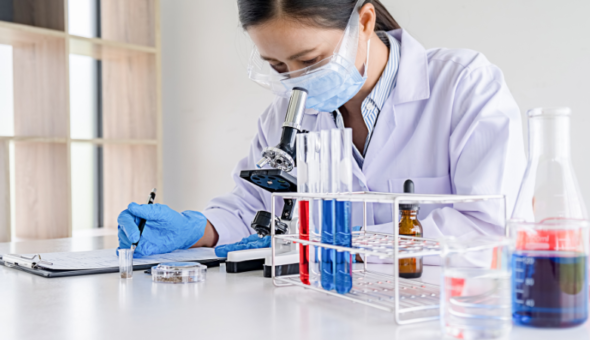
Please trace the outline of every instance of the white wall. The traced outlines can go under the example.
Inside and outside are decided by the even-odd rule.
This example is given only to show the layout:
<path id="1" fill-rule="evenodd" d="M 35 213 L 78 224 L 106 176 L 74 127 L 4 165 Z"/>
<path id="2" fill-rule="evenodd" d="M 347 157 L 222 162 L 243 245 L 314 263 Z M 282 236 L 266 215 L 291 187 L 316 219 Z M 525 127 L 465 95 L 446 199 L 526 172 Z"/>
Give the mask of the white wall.
<path id="1" fill-rule="evenodd" d="M 164 166 L 164 198 L 167 204 L 178 210 L 203 209 L 210 198 L 231 190 L 233 186 L 230 173 L 239 159 L 245 156 L 256 129 L 257 118 L 273 98 L 267 91 L 250 82 L 246 75 L 246 70 L 249 48 L 242 43 L 244 36 L 238 25 L 236 1 L 230 0 L 161 0 L 162 41 Z"/>
<path id="2" fill-rule="evenodd" d="M 165 201 L 176 209 L 202 209 L 210 198 L 231 190 L 232 186 L 229 175 L 238 160 L 246 154 L 250 140 L 255 132 L 256 120 L 271 100 L 270 95 L 247 79 L 245 68 L 249 49 L 245 44 L 238 22 L 236 0 L 161 0 L 163 59 L 164 161 L 164 183 L 166 191 Z M 590 10 L 590 1 L 586 0 L 478 0 L 382 0 L 399 23 L 427 47 L 460 47 L 481 51 L 504 71 L 507 82 L 523 112 L 532 107 L 566 105 L 573 109 L 572 137 L 574 164 L 586 201 L 590 208 L 590 160 L 587 156 L 587 149 L 590 145 L 590 51 L 590 21 L 586 19 Z"/>

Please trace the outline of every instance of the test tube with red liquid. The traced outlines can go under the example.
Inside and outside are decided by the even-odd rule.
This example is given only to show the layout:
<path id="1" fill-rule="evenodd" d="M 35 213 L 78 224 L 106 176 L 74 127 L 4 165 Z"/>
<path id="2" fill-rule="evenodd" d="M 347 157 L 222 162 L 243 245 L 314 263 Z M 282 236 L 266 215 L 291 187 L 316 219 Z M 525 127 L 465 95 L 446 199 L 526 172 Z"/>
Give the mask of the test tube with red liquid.
<path id="1" fill-rule="evenodd" d="M 314 132 L 303 134 L 298 134 L 297 139 L 297 180 L 299 193 L 315 193 L 319 192 L 319 134 Z M 319 268 L 317 262 L 316 247 L 300 244 L 300 276 L 301 282 L 308 285 L 313 284 L 319 281 Z M 299 198 L 299 235 L 300 239 L 308 241 L 316 234 L 315 230 L 314 215 L 317 211 L 314 207 L 314 200 L 307 198 Z"/>
<path id="2" fill-rule="evenodd" d="M 305 240 L 309 240 L 309 201 L 301 200 L 299 202 L 299 229 L 300 239 Z M 299 269 L 301 282 L 308 285 L 310 284 L 309 277 L 309 246 L 307 245 L 300 244 L 300 262 Z"/>

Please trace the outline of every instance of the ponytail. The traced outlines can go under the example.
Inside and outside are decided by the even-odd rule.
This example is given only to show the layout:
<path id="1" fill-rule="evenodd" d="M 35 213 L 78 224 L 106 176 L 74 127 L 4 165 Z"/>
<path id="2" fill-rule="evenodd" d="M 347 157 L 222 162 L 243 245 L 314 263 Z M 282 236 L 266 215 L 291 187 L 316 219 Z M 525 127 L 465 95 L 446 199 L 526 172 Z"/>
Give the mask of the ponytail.
<path id="1" fill-rule="evenodd" d="M 371 3 L 375 7 L 376 13 L 376 24 L 375 31 L 389 31 L 401 28 L 397 22 L 386 8 L 381 2 L 380 0 L 367 0 L 364 4 Z"/>

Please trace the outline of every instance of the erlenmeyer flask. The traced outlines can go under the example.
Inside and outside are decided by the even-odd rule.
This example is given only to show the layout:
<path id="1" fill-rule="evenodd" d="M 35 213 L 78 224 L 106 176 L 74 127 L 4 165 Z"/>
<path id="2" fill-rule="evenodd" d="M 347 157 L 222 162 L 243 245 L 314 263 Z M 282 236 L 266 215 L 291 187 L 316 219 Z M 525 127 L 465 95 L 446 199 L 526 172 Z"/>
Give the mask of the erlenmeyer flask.
<path id="1" fill-rule="evenodd" d="M 586 208 L 574 172 L 570 155 L 570 108 L 558 108 L 556 109 L 534 109 L 529 111 L 529 159 L 527 169 L 521 185 L 512 219 L 508 221 L 508 226 L 514 245 L 514 252 L 512 256 L 512 312 L 514 322 L 519 325 L 556 328 L 576 326 L 585 322 L 588 317 L 588 225 Z"/>
<path id="2" fill-rule="evenodd" d="M 570 116 L 571 110 L 567 108 L 536 108 L 528 111 L 529 139 L 529 157 L 526 171 L 520 189 L 513 214 L 511 219 L 522 222 L 541 223 L 548 219 L 580 219 L 584 220 L 588 218 L 585 206 L 572 165 L 570 153 Z"/>

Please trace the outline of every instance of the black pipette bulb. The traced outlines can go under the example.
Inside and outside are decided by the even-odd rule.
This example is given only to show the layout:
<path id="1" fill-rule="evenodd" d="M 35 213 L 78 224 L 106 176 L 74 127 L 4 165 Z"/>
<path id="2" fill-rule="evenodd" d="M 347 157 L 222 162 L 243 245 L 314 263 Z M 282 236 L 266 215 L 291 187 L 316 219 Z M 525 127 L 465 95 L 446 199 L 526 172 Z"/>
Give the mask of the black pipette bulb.
<path id="1" fill-rule="evenodd" d="M 413 180 L 409 179 L 404 182 L 403 191 L 405 193 L 414 193 L 414 185 Z M 414 203 L 412 204 L 400 204 L 400 210 L 417 210 L 419 209 L 419 205 L 418 203 Z"/>

